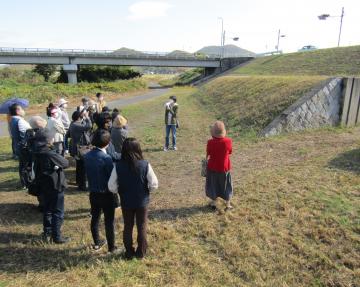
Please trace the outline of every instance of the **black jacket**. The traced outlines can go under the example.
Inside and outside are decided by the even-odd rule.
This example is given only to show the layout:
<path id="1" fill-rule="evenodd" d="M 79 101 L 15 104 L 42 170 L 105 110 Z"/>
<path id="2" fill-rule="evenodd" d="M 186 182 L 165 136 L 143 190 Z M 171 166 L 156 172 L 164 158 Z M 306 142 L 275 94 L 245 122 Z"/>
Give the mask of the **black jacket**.
<path id="1" fill-rule="evenodd" d="M 48 192 L 63 192 L 66 187 L 66 181 L 64 171 L 69 165 L 69 162 L 63 157 L 45 144 L 41 143 L 36 143 L 36 150 L 34 154 L 34 165 L 35 179 L 41 191 Z"/>

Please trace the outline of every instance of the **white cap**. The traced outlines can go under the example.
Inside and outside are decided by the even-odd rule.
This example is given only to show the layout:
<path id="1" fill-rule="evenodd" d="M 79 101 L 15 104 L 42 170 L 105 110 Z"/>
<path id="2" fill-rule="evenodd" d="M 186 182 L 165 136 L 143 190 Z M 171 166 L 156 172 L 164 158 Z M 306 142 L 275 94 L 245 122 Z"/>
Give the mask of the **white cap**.
<path id="1" fill-rule="evenodd" d="M 67 101 L 63 98 L 61 98 L 58 103 L 58 106 L 60 106 L 66 103 L 68 103 L 68 101 Z"/>

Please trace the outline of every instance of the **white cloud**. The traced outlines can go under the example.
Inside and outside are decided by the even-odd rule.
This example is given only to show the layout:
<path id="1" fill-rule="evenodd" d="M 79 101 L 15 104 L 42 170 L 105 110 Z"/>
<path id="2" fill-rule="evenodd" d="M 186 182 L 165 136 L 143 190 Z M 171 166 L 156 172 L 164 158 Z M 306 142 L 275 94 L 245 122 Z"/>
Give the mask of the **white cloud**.
<path id="1" fill-rule="evenodd" d="M 141 1 L 134 4 L 129 7 L 130 14 L 127 18 L 130 20 L 139 20 L 155 18 L 162 17 L 166 16 L 167 12 L 167 11 L 171 6 L 169 3 L 157 1 Z"/>

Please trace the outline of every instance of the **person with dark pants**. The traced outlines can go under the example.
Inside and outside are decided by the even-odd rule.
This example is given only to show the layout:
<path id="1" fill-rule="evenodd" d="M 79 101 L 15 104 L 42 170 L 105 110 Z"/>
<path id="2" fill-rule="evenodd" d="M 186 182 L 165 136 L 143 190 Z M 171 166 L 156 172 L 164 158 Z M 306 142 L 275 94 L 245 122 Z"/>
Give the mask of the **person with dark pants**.
<path id="1" fill-rule="evenodd" d="M 106 149 L 109 144 L 111 137 L 109 131 L 98 129 L 94 134 L 92 143 L 95 148 L 85 155 L 85 169 L 87 174 L 89 186 L 91 211 L 92 218 L 91 219 L 91 231 L 94 242 L 93 249 L 96 251 L 101 249 L 106 244 L 106 240 L 101 240 L 99 234 L 99 223 L 102 211 L 104 213 L 106 237 L 109 251 L 112 253 L 118 250 L 115 246 L 114 219 L 116 203 L 114 197 L 115 195 L 108 190 L 107 184 L 113 168 L 113 162 L 111 157 L 107 154 Z"/>
<path id="2" fill-rule="evenodd" d="M 26 185 L 27 165 L 26 166 L 27 159 L 23 157 L 21 151 L 22 147 L 26 144 L 26 131 L 32 127 L 29 124 L 24 118 L 25 112 L 20 105 L 14 104 L 9 107 L 9 113 L 11 116 L 10 126 L 10 130 L 12 142 L 12 146 L 14 150 L 16 157 L 19 161 L 19 173 L 21 188 L 26 189 Z"/>
<path id="3" fill-rule="evenodd" d="M 44 209 L 43 220 L 43 240 L 50 243 L 50 237 L 54 243 L 61 244 L 69 242 L 71 238 L 63 237 L 61 234 L 61 228 L 64 217 L 64 192 L 66 187 L 66 183 L 64 171 L 69 165 L 69 163 L 66 159 L 56 152 L 52 146 L 53 138 L 46 128 L 45 130 L 39 130 L 35 135 L 35 141 L 34 145 L 35 149 L 34 156 L 34 163 L 35 181 L 39 188 L 43 198 Z"/>
<path id="4" fill-rule="evenodd" d="M 130 259 L 135 256 L 142 259 L 146 254 L 147 248 L 147 238 L 146 234 L 149 198 L 151 190 L 158 188 L 158 180 L 150 164 L 144 160 L 139 142 L 134 138 L 127 138 L 124 142 L 122 148 L 122 157 L 120 161 L 116 162 L 115 166 L 111 174 L 108 185 L 109 190 L 114 193 L 119 192 L 124 222 L 123 240 L 126 252 L 125 256 Z M 132 236 L 135 218 L 138 232 L 137 242 L 138 244 L 136 251 L 133 246 L 133 241 Z"/>
<path id="5" fill-rule="evenodd" d="M 84 160 L 78 154 L 78 145 L 90 145 L 90 131 L 92 127 L 92 123 L 89 117 L 87 111 L 75 111 L 72 115 L 72 122 L 70 125 L 68 133 L 68 137 L 71 138 L 70 155 L 75 158 L 76 162 L 76 184 L 78 185 L 78 189 L 82 191 L 87 191 L 86 182 L 86 174 Z"/>
<path id="6" fill-rule="evenodd" d="M 177 100 L 176 96 L 170 96 L 170 101 L 165 104 L 165 124 L 166 130 L 164 151 L 168 151 L 169 149 L 169 142 L 170 132 L 171 130 L 172 138 L 172 144 L 173 150 L 177 151 L 176 140 L 176 132 L 178 125 L 178 107 Z"/>

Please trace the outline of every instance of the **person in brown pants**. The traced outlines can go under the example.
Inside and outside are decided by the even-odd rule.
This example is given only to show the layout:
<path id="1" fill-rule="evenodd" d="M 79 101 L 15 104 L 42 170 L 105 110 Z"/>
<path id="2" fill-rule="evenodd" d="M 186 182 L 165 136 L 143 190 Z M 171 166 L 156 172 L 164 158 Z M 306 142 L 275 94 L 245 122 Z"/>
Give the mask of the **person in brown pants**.
<path id="1" fill-rule="evenodd" d="M 121 160 L 117 162 L 113 170 L 108 183 L 109 190 L 114 193 L 119 193 L 121 201 L 121 205 L 124 221 L 123 240 L 126 252 L 125 256 L 130 259 L 134 257 L 142 258 L 146 255 L 147 247 L 147 241 L 146 230 L 148 218 L 148 207 L 150 196 L 150 191 L 154 189 L 158 188 L 158 180 L 150 164 L 144 160 L 139 142 L 134 138 L 127 138 L 123 144 L 121 155 Z M 133 240 L 132 236 L 135 219 L 137 224 L 138 235 L 137 240 L 138 246 L 136 250 L 133 246 Z"/>

